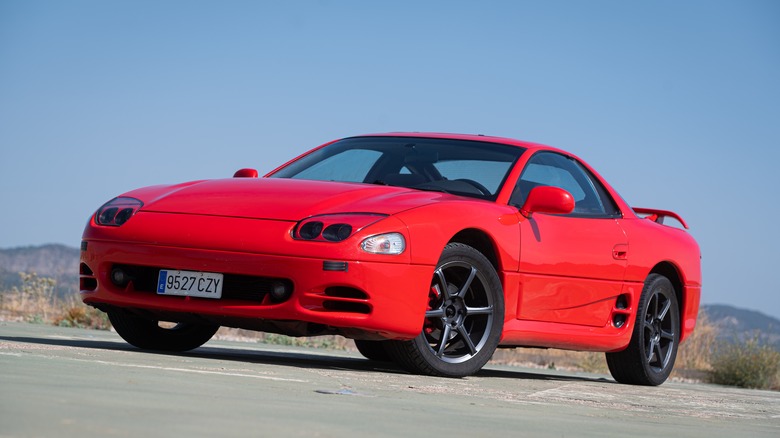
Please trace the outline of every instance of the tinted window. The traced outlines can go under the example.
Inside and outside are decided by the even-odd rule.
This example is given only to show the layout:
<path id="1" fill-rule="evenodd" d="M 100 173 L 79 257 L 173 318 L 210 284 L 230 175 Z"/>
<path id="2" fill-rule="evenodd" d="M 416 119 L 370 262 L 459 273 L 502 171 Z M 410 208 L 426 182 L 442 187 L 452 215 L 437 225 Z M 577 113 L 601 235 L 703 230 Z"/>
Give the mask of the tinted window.
<path id="1" fill-rule="evenodd" d="M 404 137 L 357 137 L 339 141 L 315 151 L 279 170 L 272 177 L 351 182 L 399 186 L 422 190 L 440 191 L 455 194 L 494 200 L 509 172 L 523 152 L 523 148 L 495 143 L 459 140 Z"/>
<path id="2" fill-rule="evenodd" d="M 379 151 L 360 149 L 350 149 L 336 155 L 330 156 L 316 163 L 293 176 L 293 178 L 300 179 L 353 182 L 362 182 L 369 171 L 382 155 Z"/>
<path id="3" fill-rule="evenodd" d="M 531 158 L 523 171 L 510 200 L 511 204 L 519 207 L 523 204 L 528 194 L 536 186 L 552 186 L 561 188 L 571 193 L 575 201 L 574 216 L 598 217 L 614 217 L 619 213 L 603 187 L 591 177 L 584 167 L 574 159 L 553 152 L 541 152 L 536 154 Z"/>

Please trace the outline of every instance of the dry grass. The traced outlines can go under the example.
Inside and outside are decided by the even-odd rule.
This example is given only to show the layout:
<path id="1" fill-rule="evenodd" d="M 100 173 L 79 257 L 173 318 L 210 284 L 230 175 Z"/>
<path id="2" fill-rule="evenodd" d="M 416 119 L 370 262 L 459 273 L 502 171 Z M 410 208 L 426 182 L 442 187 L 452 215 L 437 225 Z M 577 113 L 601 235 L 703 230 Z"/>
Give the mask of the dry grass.
<path id="1" fill-rule="evenodd" d="M 34 273 L 19 273 L 23 283 L 21 288 L 14 287 L 9 291 L 4 292 L 0 297 L 0 307 L 4 312 L 9 314 L 15 318 L 23 318 L 29 321 L 48 321 L 50 316 L 56 311 L 56 298 L 54 294 L 56 282 L 53 278 L 41 277 Z"/>
<path id="2" fill-rule="evenodd" d="M 63 299 L 58 298 L 54 293 L 56 281 L 51 278 L 39 276 L 35 273 L 20 273 L 22 284 L 21 288 L 15 287 L 10 290 L 0 292 L 0 318 L 9 320 L 24 321 L 35 323 L 49 323 L 60 326 L 77 327 L 108 330 L 110 325 L 105 314 L 80 302 L 73 296 Z"/>
<path id="3" fill-rule="evenodd" d="M 713 354 L 718 343 L 717 337 L 718 333 L 717 327 L 710 321 L 706 314 L 700 313 L 693 334 L 686 339 L 679 347 L 674 370 L 672 376 L 685 379 L 691 379 L 701 381 L 708 381 L 712 368 L 712 360 Z"/>
<path id="4" fill-rule="evenodd" d="M 753 338 L 743 342 L 737 342 L 719 346 L 712 360 L 711 382 L 719 384 L 758 389 L 780 389 L 780 352 L 768 346 L 761 343 L 757 333 Z"/>

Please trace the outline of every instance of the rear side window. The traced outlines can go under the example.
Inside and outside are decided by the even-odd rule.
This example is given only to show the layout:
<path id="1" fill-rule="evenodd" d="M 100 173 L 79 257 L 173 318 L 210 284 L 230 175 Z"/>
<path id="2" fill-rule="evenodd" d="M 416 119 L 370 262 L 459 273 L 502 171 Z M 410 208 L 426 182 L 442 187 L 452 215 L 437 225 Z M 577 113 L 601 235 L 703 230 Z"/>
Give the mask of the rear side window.
<path id="1" fill-rule="evenodd" d="M 541 152 L 534 155 L 529 161 L 523 171 L 510 200 L 511 204 L 520 207 L 532 189 L 538 186 L 554 186 L 565 190 L 572 194 L 575 201 L 575 207 L 570 216 L 605 218 L 619 217 L 620 213 L 604 187 L 575 159 L 551 152 Z"/>

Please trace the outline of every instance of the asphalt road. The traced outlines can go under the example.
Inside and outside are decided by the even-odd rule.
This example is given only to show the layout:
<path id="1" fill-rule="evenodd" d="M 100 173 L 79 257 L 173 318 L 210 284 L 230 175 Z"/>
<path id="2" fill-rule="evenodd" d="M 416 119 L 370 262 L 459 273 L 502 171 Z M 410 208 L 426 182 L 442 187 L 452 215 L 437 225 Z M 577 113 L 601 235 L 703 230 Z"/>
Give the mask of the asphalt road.
<path id="1" fill-rule="evenodd" d="M 410 375 L 388 365 L 382 366 L 362 359 L 355 353 L 248 343 L 213 341 L 187 354 L 144 353 L 124 343 L 115 333 L 2 322 L 0 326 L 0 436 L 84 437 L 89 436 L 291 436 L 295 437 L 434 436 L 633 437 L 638 436 L 699 437 L 731 436 L 780 437 L 780 393 L 670 382 L 655 388 L 620 385 L 604 376 L 491 366 L 471 378 L 449 379 Z"/>

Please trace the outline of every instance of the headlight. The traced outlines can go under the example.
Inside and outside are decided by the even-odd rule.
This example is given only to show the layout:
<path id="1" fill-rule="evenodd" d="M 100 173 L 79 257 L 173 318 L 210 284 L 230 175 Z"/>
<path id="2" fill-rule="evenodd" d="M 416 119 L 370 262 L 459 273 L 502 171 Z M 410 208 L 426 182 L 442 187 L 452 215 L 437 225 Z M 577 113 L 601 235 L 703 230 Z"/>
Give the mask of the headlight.
<path id="1" fill-rule="evenodd" d="M 403 253 L 406 245 L 404 236 L 399 233 L 388 233 L 370 237 L 363 240 L 361 244 L 361 249 L 366 252 L 374 254 L 397 255 Z"/>
<path id="2" fill-rule="evenodd" d="M 118 227 L 126 223 L 144 204 L 138 199 L 126 197 L 118 197 L 108 202 L 99 208 L 95 216 L 95 220 L 97 224 L 101 225 Z"/>
<path id="3" fill-rule="evenodd" d="M 363 228 L 386 217 L 386 215 L 368 213 L 347 213 L 343 214 L 335 214 L 315 216 L 300 221 L 292 231 L 293 238 L 298 240 L 337 242 L 345 240 L 353 234 Z"/>

